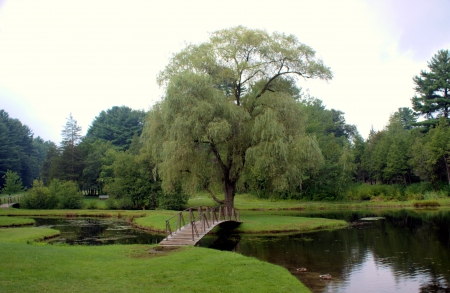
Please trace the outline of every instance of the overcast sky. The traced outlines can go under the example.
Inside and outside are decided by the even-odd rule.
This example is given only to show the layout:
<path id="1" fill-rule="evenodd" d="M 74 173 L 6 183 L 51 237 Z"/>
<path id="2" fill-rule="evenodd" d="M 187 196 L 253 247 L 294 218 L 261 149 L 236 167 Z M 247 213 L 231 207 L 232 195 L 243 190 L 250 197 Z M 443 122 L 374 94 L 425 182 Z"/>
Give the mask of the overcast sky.
<path id="1" fill-rule="evenodd" d="M 427 68 L 427 62 L 439 49 L 450 49 L 450 29 L 449 22 L 450 0 L 332 0 L 250 1 L 174 0 L 156 1 L 78 0 L 0 0 L 0 108 L 30 127 L 36 136 L 59 143 L 63 126 L 71 112 L 85 133 L 95 117 L 103 110 L 124 105 L 136 109 L 148 110 L 163 95 L 156 83 L 156 74 L 166 66 L 171 54 L 178 52 L 185 43 L 197 43 L 207 40 L 209 32 L 238 25 L 293 34 L 302 42 L 312 47 L 334 74 L 333 80 L 326 82 L 301 80 L 298 85 L 310 90 L 310 94 L 322 100 L 329 109 L 333 108 L 344 112 L 347 123 L 355 124 L 363 137 L 367 138 L 370 128 L 381 130 L 387 123 L 389 116 L 400 107 L 411 107 L 410 99 L 414 95 L 412 78 Z"/>

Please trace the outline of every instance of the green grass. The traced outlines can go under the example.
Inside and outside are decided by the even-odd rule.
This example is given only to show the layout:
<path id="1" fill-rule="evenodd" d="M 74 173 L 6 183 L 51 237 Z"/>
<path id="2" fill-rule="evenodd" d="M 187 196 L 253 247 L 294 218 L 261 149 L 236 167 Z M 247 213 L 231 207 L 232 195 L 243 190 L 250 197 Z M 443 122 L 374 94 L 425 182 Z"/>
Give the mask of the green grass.
<path id="1" fill-rule="evenodd" d="M 25 227 L 15 228 L 0 229 L 0 243 L 24 243 L 43 240 L 57 236 L 60 234 L 60 231 L 52 229 L 47 228 Z M 2 258 L 4 256 L 2 251 Z"/>
<path id="2" fill-rule="evenodd" d="M 2 264 L 0 268 L 0 287 L 2 292 L 168 292 L 311 292 L 284 268 L 234 253 L 194 247 L 180 249 L 172 251 L 160 251 L 154 246 L 132 245 L 116 245 L 95 247 L 91 246 L 68 246 L 34 245 L 7 242 L 0 236 L 0 250 L 2 254 Z M 42 230 L 38 228 L 18 228 L 9 230 L 31 229 Z"/>
<path id="3" fill-rule="evenodd" d="M 29 218 L 13 217 L 0 217 L 0 227 L 8 227 L 17 226 L 32 225 L 36 222 L 34 220 Z"/>
<path id="4" fill-rule="evenodd" d="M 292 232 L 304 232 L 325 229 L 333 229 L 345 227 L 348 225 L 344 220 L 338 220 L 319 218 L 309 218 L 294 216 L 268 214 L 264 212 L 245 211 L 241 213 L 241 220 L 243 223 L 239 226 L 238 230 L 246 233 L 269 233 Z"/>
<path id="5" fill-rule="evenodd" d="M 134 218 L 133 224 L 140 228 L 165 233 L 165 229 L 166 221 L 167 220 L 172 217 L 179 212 L 175 211 L 155 210 L 157 211 L 147 211 L 144 217 Z"/>
<path id="6" fill-rule="evenodd" d="M 101 200 L 97 197 L 99 196 L 85 196 L 83 200 L 83 207 L 86 209 L 91 208 L 88 206 L 95 206 L 97 210 L 98 209 L 106 209 L 106 200 Z"/>
<path id="7" fill-rule="evenodd" d="M 407 201 L 343 201 L 321 202 L 317 202 L 297 200 L 281 200 L 277 201 L 266 199 L 261 199 L 249 194 L 237 194 L 235 197 L 235 207 L 241 210 L 306 210 L 310 211 L 321 210 L 363 209 L 378 208 L 405 208 L 414 206 L 415 200 Z M 198 193 L 189 200 L 187 206 L 190 207 L 202 205 L 203 206 L 213 206 L 218 204 L 206 193 Z M 435 200 L 443 207 L 450 206 L 450 197 L 437 199 Z M 220 195 L 217 197 L 221 198 Z"/>

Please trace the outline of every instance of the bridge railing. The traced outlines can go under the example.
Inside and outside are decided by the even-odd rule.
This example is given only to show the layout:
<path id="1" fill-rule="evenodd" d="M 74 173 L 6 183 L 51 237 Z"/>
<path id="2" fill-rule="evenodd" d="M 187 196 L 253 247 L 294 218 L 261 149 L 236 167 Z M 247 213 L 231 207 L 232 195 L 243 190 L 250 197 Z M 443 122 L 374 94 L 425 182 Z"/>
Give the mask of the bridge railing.
<path id="1" fill-rule="evenodd" d="M 214 207 L 207 207 L 199 206 L 184 210 L 175 215 L 167 220 L 166 221 L 166 239 L 169 240 L 169 237 L 178 232 L 185 226 L 187 221 L 191 226 L 192 240 L 204 233 L 214 225 L 219 222 L 226 221 L 240 221 L 240 213 L 237 209 L 224 206 Z"/>
<path id="2" fill-rule="evenodd" d="M 22 195 L 14 195 L 10 196 L 1 196 L 0 199 L 0 206 L 1 204 L 12 203 L 20 203 L 21 199 L 22 199 Z"/>

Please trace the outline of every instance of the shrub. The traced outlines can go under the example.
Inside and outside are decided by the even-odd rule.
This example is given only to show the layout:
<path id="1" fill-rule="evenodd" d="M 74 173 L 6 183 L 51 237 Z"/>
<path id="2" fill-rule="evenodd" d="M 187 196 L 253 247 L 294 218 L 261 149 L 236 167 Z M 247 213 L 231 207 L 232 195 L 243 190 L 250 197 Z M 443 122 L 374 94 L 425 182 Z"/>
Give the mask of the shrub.
<path id="1" fill-rule="evenodd" d="M 94 209 L 92 210 L 98 209 L 98 206 L 96 202 L 95 201 L 91 201 L 87 204 L 86 208 L 89 209 Z"/>
<path id="2" fill-rule="evenodd" d="M 437 207 L 441 205 L 436 201 L 428 200 L 424 200 L 426 201 L 420 201 L 414 202 L 413 206 L 417 208 L 424 207 Z"/>
<path id="3" fill-rule="evenodd" d="M 110 198 L 105 201 L 105 208 L 108 210 L 116 210 L 117 208 L 117 201 L 115 199 L 111 198 Z"/>
<path id="4" fill-rule="evenodd" d="M 433 187 L 431 183 L 429 182 L 422 182 L 418 183 L 414 183 L 406 187 L 405 191 L 405 195 L 407 199 L 420 200 L 424 199 L 424 194 L 429 191 L 433 191 Z"/>
<path id="5" fill-rule="evenodd" d="M 189 195 L 185 193 L 180 189 L 182 188 L 176 188 L 173 192 L 169 193 L 160 193 L 157 200 L 158 204 L 157 204 L 159 209 L 176 210 L 182 210 L 186 205 L 189 199 Z"/>
<path id="6" fill-rule="evenodd" d="M 59 208 L 64 209 L 81 209 L 83 206 L 83 196 L 77 185 L 74 181 L 61 181 L 58 179 L 54 179 L 50 182 L 49 189 L 51 195 L 59 198 Z"/>
<path id="7" fill-rule="evenodd" d="M 352 200 L 371 200 L 375 201 L 396 200 L 404 200 L 404 187 L 400 185 L 394 185 L 376 184 L 372 185 L 368 184 L 355 184 L 349 188 L 345 194 L 347 199 Z"/>
<path id="8" fill-rule="evenodd" d="M 49 188 L 45 187 L 42 181 L 33 180 L 33 187 L 31 188 L 26 196 L 25 195 L 21 204 L 24 208 L 31 209 L 53 209 L 57 207 L 59 203 L 59 199 L 57 195 L 51 193 Z"/>

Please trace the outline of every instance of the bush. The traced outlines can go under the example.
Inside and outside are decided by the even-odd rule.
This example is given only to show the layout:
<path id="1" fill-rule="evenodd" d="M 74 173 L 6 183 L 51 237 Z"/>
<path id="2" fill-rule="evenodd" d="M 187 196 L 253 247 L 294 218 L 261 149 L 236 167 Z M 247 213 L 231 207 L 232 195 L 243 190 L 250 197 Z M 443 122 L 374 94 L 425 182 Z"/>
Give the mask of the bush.
<path id="1" fill-rule="evenodd" d="M 58 196 L 50 192 L 49 188 L 45 187 L 42 181 L 33 180 L 33 187 L 29 190 L 28 194 L 24 197 L 21 203 L 22 206 L 27 209 L 53 209 L 57 207 L 59 203 L 59 199 Z"/>
<path id="2" fill-rule="evenodd" d="M 186 205 L 189 199 L 189 195 L 185 193 L 180 189 L 182 188 L 176 188 L 176 190 L 170 193 L 159 193 L 157 201 L 157 205 L 159 209 L 176 210 L 182 210 Z"/>
<path id="3" fill-rule="evenodd" d="M 90 201 L 87 205 L 87 207 L 85 208 L 94 210 L 96 209 L 99 209 L 97 203 L 94 201 Z"/>
<path id="4" fill-rule="evenodd" d="M 57 196 L 59 199 L 59 208 L 64 209 L 81 209 L 83 206 L 83 196 L 76 183 L 72 181 L 61 181 L 57 179 L 53 179 L 50 184 L 49 189 L 51 194 Z"/>
<path id="5" fill-rule="evenodd" d="M 420 201 L 414 202 L 413 206 L 417 208 L 426 207 L 437 207 L 441 205 L 436 201 L 428 200 L 424 200 L 426 201 Z"/>
<path id="6" fill-rule="evenodd" d="M 429 191 L 433 191 L 433 187 L 431 183 L 429 182 L 421 182 L 419 183 L 414 183 L 406 187 L 405 191 L 405 195 L 407 199 L 414 200 L 423 200 L 424 198 L 424 194 Z"/>
<path id="7" fill-rule="evenodd" d="M 111 198 L 110 198 L 105 201 L 105 208 L 108 210 L 116 210 L 117 208 L 117 201 L 115 199 Z"/>
<path id="8" fill-rule="evenodd" d="M 355 184 L 348 189 L 345 195 L 347 199 L 352 200 L 371 200 L 375 201 L 396 200 L 405 200 L 404 193 L 404 187 L 400 185 L 391 185 L 377 184 L 373 185 L 367 184 Z"/>

